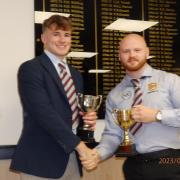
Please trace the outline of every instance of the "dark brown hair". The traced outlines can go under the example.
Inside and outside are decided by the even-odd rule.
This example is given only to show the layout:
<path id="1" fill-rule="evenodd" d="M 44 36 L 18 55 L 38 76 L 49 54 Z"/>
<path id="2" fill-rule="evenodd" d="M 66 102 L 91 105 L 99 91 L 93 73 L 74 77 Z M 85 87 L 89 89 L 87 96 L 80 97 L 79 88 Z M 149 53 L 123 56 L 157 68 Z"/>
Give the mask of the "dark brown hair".
<path id="1" fill-rule="evenodd" d="M 72 23 L 70 19 L 70 18 L 58 15 L 53 15 L 48 18 L 49 19 L 44 20 L 43 24 L 42 25 L 42 31 L 43 33 L 46 29 L 50 29 L 52 26 L 56 28 L 54 29 L 59 29 L 67 31 L 70 31 L 68 30 L 72 31 Z"/>

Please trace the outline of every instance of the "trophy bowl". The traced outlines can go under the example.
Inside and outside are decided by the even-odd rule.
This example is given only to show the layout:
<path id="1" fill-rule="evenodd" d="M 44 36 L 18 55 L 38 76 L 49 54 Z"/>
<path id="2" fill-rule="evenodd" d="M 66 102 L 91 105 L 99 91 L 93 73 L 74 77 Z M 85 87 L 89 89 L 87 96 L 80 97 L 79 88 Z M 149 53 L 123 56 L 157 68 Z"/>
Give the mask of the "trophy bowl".
<path id="1" fill-rule="evenodd" d="M 124 156 L 126 157 L 131 156 L 137 154 L 135 147 L 135 143 L 134 145 L 129 135 L 129 129 L 134 123 L 134 122 L 131 117 L 131 110 L 127 109 L 113 109 L 112 114 L 114 120 L 124 131 L 124 135 L 123 140 L 116 152 L 116 157 L 120 157 Z"/>
<path id="2" fill-rule="evenodd" d="M 77 100 L 79 109 L 83 112 L 85 113 L 89 112 L 93 112 L 98 110 L 102 102 L 102 95 L 92 96 L 94 95 L 86 95 L 79 93 L 77 95 Z M 81 140 L 85 141 L 87 143 L 93 143 L 95 142 L 94 135 L 94 131 L 92 131 L 90 125 L 83 123 L 78 129 L 77 135 L 81 138 Z"/>

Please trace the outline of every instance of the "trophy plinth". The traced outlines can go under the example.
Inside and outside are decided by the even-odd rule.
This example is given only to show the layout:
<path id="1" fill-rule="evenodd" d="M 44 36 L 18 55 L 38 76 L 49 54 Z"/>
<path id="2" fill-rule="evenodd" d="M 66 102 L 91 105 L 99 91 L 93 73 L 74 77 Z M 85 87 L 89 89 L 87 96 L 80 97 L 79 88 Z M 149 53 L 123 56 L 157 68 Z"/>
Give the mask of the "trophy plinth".
<path id="1" fill-rule="evenodd" d="M 115 154 L 116 157 L 128 157 L 133 156 L 139 153 L 137 153 L 137 152 L 134 144 L 126 145 L 121 144 L 118 148 Z"/>
<path id="2" fill-rule="evenodd" d="M 97 111 L 99 108 L 101 104 L 102 100 L 102 96 L 100 95 L 95 96 L 91 95 L 86 95 L 79 93 L 77 95 L 78 106 L 81 111 L 85 113 L 90 112 Z M 94 131 L 92 130 L 91 129 L 90 125 L 83 123 L 78 129 L 77 134 L 81 139 L 81 140 L 85 142 L 88 146 L 93 148 L 94 147 L 98 144 L 95 140 L 94 137 Z"/>
<path id="3" fill-rule="evenodd" d="M 114 109 L 112 113 L 114 121 L 124 130 L 124 137 L 122 142 L 116 152 L 116 157 L 125 157 L 132 156 L 136 154 L 137 154 L 137 152 L 135 146 L 129 136 L 129 130 L 130 126 L 135 122 L 131 119 L 131 111 L 126 109 Z"/>
<path id="4" fill-rule="evenodd" d="M 86 143 L 91 143 L 95 142 L 94 135 L 94 131 L 86 129 L 83 129 L 83 127 L 81 127 L 78 129 L 78 133 L 77 134 L 81 139 L 83 141 Z"/>

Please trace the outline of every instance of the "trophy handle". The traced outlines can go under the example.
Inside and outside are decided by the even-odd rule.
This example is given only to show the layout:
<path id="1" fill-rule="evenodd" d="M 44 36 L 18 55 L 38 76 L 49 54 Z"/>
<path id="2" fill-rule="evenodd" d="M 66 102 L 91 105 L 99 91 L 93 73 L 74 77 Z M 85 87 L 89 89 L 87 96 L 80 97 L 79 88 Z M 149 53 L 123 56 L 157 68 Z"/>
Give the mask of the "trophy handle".
<path id="1" fill-rule="evenodd" d="M 96 98 L 99 97 L 100 101 L 99 99 L 99 103 L 95 109 L 96 112 L 99 108 L 102 102 L 102 95 L 97 95 Z"/>
<path id="2" fill-rule="evenodd" d="M 81 93 L 77 93 L 76 96 L 77 103 L 78 107 L 82 112 L 83 110 L 81 106 L 80 107 L 79 97 L 85 96 Z"/>
<path id="3" fill-rule="evenodd" d="M 119 127 L 119 123 L 118 123 L 116 115 L 115 115 L 118 111 L 118 109 L 113 109 L 112 113 L 111 113 L 114 121 Z"/>

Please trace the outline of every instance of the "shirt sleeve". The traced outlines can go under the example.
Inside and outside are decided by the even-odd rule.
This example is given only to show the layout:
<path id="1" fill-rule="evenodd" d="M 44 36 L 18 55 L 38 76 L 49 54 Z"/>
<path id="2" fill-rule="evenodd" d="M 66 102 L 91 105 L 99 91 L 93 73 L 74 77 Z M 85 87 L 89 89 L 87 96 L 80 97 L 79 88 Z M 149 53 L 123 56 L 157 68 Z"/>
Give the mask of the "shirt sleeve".
<path id="1" fill-rule="evenodd" d="M 112 116 L 113 107 L 114 107 L 111 101 L 111 97 L 109 96 L 107 99 L 106 103 L 106 107 L 105 124 L 105 128 L 103 133 L 102 136 L 100 143 L 96 148 L 100 154 L 102 160 L 104 160 L 113 155 L 117 149 L 121 142 L 123 132 L 117 123 L 115 123 L 115 121 Z"/>
<path id="2" fill-rule="evenodd" d="M 171 108 L 169 108 L 170 106 L 167 108 L 161 110 L 162 114 L 162 123 L 167 125 L 170 126 L 176 127 L 180 127 L 180 77 L 176 75 L 172 74 L 168 74 L 170 75 L 167 77 L 166 83 L 168 87 L 169 95 L 169 97 L 167 97 L 171 103 Z"/>

